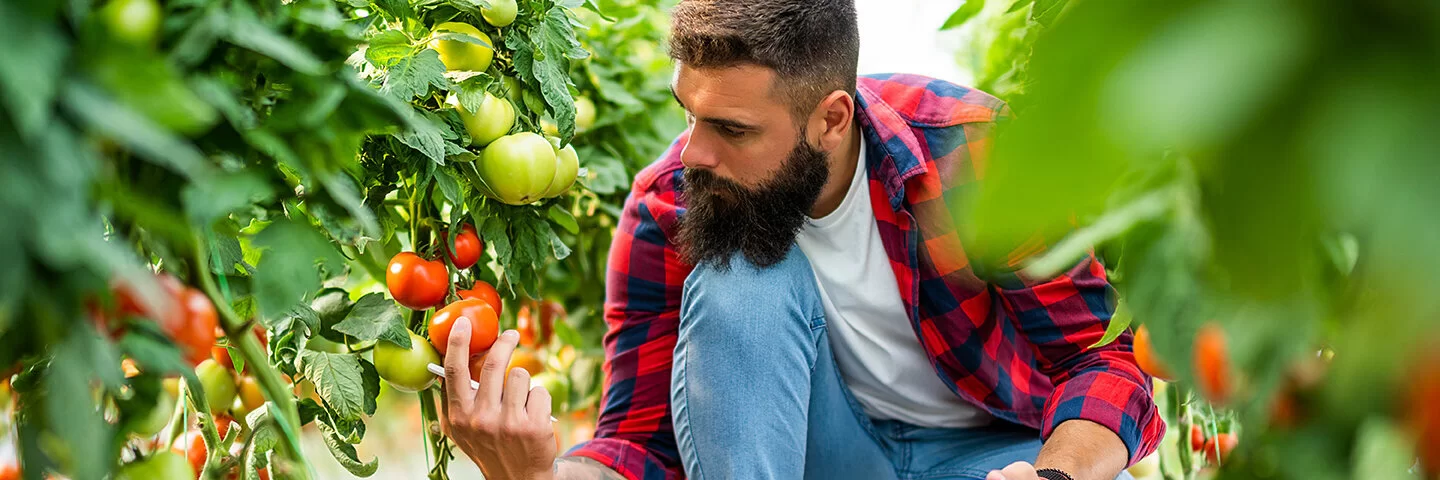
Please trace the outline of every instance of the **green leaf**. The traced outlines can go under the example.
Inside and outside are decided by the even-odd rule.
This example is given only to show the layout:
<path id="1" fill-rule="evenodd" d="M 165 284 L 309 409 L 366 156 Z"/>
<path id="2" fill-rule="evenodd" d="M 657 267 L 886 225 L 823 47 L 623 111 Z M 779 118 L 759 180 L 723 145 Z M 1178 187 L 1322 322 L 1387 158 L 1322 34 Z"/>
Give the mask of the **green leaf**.
<path id="1" fill-rule="evenodd" d="M 169 342 L 154 322 L 138 322 L 130 326 L 118 345 L 120 350 L 132 359 L 138 367 L 145 371 L 163 375 L 182 372 L 189 369 L 182 360 L 179 350 L 173 343 Z"/>
<path id="2" fill-rule="evenodd" d="M 437 185 L 441 190 L 446 199 L 453 205 L 464 205 L 464 197 L 454 173 L 450 168 L 441 167 L 434 170 L 433 175 Z"/>
<path id="3" fill-rule="evenodd" d="M 65 82 L 61 98 L 66 110 L 85 125 L 127 147 L 147 160 L 169 168 L 192 179 L 197 179 L 209 175 L 212 169 L 199 150 L 189 143 L 169 132 L 149 119 L 117 103 L 93 86 L 79 82 Z"/>
<path id="4" fill-rule="evenodd" d="M 359 420 L 366 412 L 366 381 L 360 359 L 356 354 L 320 352 L 308 349 L 300 351 L 300 369 L 303 375 L 312 381 L 324 405 L 346 420 Z"/>
<path id="5" fill-rule="evenodd" d="M 947 30 L 961 26 L 967 21 L 972 18 L 982 10 L 984 5 L 984 0 L 963 0 L 964 3 L 945 21 L 940 28 L 941 31 Z"/>
<path id="6" fill-rule="evenodd" d="M 1024 268 L 1024 274 L 1034 278 L 1051 278 L 1073 265 L 1100 243 L 1121 236 L 1139 223 L 1153 219 L 1169 211 L 1176 200 L 1177 193 L 1174 189 L 1165 188 L 1140 197 L 1122 207 L 1112 210 L 1093 223 L 1069 235 L 1038 258 L 1032 260 Z"/>
<path id="7" fill-rule="evenodd" d="M 1114 341 L 1131 325 L 1133 318 L 1123 299 L 1118 302 L 1115 310 L 1110 319 L 1105 333 L 1102 338 L 1087 348 L 1092 349 L 1104 346 Z"/>
<path id="8" fill-rule="evenodd" d="M 600 8 L 596 3 L 595 0 L 585 0 L 584 7 L 592 11 L 598 15 L 602 19 L 610 22 L 614 22 L 617 20 L 609 16 L 602 12 Z"/>
<path id="9" fill-rule="evenodd" d="M 216 219 L 257 203 L 265 203 L 271 200 L 275 194 L 274 190 L 261 175 L 250 171 L 243 171 L 237 173 L 207 177 L 185 186 L 181 193 L 186 211 L 194 222 L 205 226 Z"/>
<path id="10" fill-rule="evenodd" d="M 336 172 L 328 176 L 323 177 L 322 183 L 327 193 L 350 214 L 352 218 L 358 222 L 364 234 L 372 238 L 377 237 L 380 233 L 379 225 L 372 210 L 364 204 L 364 201 L 357 189 L 355 182 L 350 176 L 342 172 Z"/>
<path id="11" fill-rule="evenodd" d="M 581 334 L 565 321 L 558 319 L 554 323 L 554 329 L 556 336 L 562 344 L 569 345 L 579 348 L 585 348 L 589 347 L 584 340 Z"/>
<path id="12" fill-rule="evenodd" d="M 230 275 L 245 271 L 236 265 L 243 263 L 243 250 L 237 238 L 227 235 L 216 235 L 210 246 L 213 257 L 211 261 L 211 272 L 217 275 Z"/>
<path id="13" fill-rule="evenodd" d="M 457 41 L 487 47 L 485 48 L 495 49 L 493 44 L 481 38 L 469 34 L 456 32 L 445 32 L 432 35 L 432 39 L 453 41 Z"/>
<path id="14" fill-rule="evenodd" d="M 386 30 L 370 38 L 365 51 L 365 57 L 372 65 L 382 68 L 390 67 L 406 57 L 413 54 L 415 48 L 411 43 L 410 39 L 404 32 L 397 30 Z"/>
<path id="15" fill-rule="evenodd" d="M 444 165 L 445 161 L 444 135 L 440 127 L 438 118 L 428 112 L 415 111 L 413 121 L 409 122 L 411 128 L 403 132 L 391 135 L 406 145 L 421 153 L 438 165 Z"/>
<path id="16" fill-rule="evenodd" d="M 65 38 L 52 21 L 34 21 L 20 8 L 21 3 L 3 2 L 0 6 L 0 44 L 15 47 L 0 49 L 0 103 L 23 137 L 32 137 L 48 122 L 52 111 L 50 107 L 55 98 L 64 66 L 69 56 Z"/>
<path id="17" fill-rule="evenodd" d="M 570 248 L 563 242 L 555 232 L 549 223 L 542 220 L 535 222 L 538 239 L 548 245 L 551 254 L 558 260 L 562 260 L 569 256 L 571 252 Z M 542 265 L 544 263 L 541 257 L 537 255 L 537 266 Z"/>
<path id="18" fill-rule="evenodd" d="M 326 445 L 332 455 L 340 465 L 353 475 L 360 477 L 368 477 L 374 474 L 378 468 L 378 458 L 372 458 L 367 462 L 363 462 L 358 459 L 358 453 L 352 444 L 345 442 L 344 438 L 340 436 L 333 426 L 324 422 L 316 422 L 317 427 L 321 430 Z"/>
<path id="19" fill-rule="evenodd" d="M 414 17 L 415 13 L 411 5 L 409 0 L 375 0 L 374 5 L 378 7 L 382 11 L 387 13 L 397 19 L 404 19 Z"/>
<path id="20" fill-rule="evenodd" d="M 317 75 L 324 73 L 324 63 L 302 45 L 289 38 L 276 32 L 255 18 L 253 13 L 241 8 L 235 8 L 230 17 L 226 35 L 227 40 L 236 45 L 267 56 L 302 74 Z"/>
<path id="21" fill-rule="evenodd" d="M 551 206 L 547 213 L 549 218 L 568 232 L 572 234 L 579 234 L 579 227 L 577 221 L 570 212 L 556 204 Z"/>
<path id="22" fill-rule="evenodd" d="M 411 344 L 404 321 L 394 302 L 381 293 L 370 293 L 358 300 L 349 311 L 344 320 L 333 326 L 334 330 L 362 341 L 371 341 L 376 340 L 387 341 L 409 349 Z"/>
<path id="23" fill-rule="evenodd" d="M 426 94 L 432 86 L 438 89 L 448 88 L 448 81 L 444 75 L 446 69 L 436 50 L 426 48 L 408 56 L 402 57 L 386 70 L 380 92 L 391 97 L 407 102 L 416 97 Z"/>
<path id="24" fill-rule="evenodd" d="M 261 317 L 272 317 L 289 311 L 302 301 L 306 294 L 319 288 L 321 281 L 321 271 L 316 268 L 317 262 L 332 272 L 338 272 L 345 262 L 334 247 L 323 235 L 310 225 L 292 221 L 277 222 L 268 227 L 255 238 L 256 245 L 266 248 L 253 279 L 255 295 L 258 301 L 258 309 Z"/>
<path id="25" fill-rule="evenodd" d="M 1005 13 L 1011 13 L 1019 10 L 1032 4 L 1037 0 L 1016 0 L 1006 11 Z"/>
<path id="26" fill-rule="evenodd" d="M 63 342 L 55 346 L 49 368 L 44 377 L 45 398 L 48 415 L 48 424 L 56 439 L 68 445 L 70 458 L 83 459 L 109 458 L 112 426 L 105 421 L 102 410 L 94 408 L 91 384 L 97 374 L 103 372 L 119 377 L 120 358 L 109 348 L 109 344 L 100 340 L 91 328 L 72 328 Z M 102 478 L 109 466 L 106 462 L 92 461 L 76 461 L 73 474 L 78 478 Z"/>

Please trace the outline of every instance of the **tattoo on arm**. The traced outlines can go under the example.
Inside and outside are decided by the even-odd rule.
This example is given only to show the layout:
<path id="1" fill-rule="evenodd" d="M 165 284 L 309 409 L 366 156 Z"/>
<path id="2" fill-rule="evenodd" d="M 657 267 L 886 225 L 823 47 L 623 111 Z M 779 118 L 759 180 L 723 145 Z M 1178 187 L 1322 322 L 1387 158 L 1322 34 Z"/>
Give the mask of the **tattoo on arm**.
<path id="1" fill-rule="evenodd" d="M 562 456 L 556 459 L 554 463 L 555 479 L 560 480 L 627 480 L 621 475 L 615 471 L 590 458 Z"/>

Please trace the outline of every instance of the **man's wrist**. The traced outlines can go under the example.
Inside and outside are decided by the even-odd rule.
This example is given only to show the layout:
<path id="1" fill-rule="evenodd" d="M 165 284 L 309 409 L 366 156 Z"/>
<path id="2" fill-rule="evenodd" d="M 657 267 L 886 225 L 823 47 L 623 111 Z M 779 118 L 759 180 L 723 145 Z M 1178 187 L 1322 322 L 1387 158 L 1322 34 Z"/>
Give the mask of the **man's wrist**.
<path id="1" fill-rule="evenodd" d="M 1075 480 L 1072 476 L 1067 473 L 1057 469 L 1049 468 L 1036 470 L 1037 475 L 1041 478 L 1048 480 Z"/>

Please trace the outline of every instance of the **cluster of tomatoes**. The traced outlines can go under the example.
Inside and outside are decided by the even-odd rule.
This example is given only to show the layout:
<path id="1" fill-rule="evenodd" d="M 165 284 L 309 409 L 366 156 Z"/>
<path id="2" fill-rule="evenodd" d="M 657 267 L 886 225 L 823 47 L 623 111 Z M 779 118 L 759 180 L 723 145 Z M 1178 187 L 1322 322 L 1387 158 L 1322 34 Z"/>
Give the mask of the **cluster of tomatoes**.
<path id="1" fill-rule="evenodd" d="M 392 297 L 403 306 L 415 310 L 436 309 L 427 326 L 428 339 L 413 332 L 409 333 L 411 346 L 407 348 L 388 342 L 381 341 L 374 347 L 373 358 L 378 374 L 398 390 L 406 392 L 420 391 L 432 386 L 437 378 L 425 368 L 430 364 L 440 364 L 448 349 L 448 339 L 456 321 L 463 317 L 471 323 L 470 350 L 472 376 L 478 374 L 483 355 L 498 337 L 503 306 L 501 298 L 493 285 L 477 279 L 469 289 L 457 289 L 450 303 L 451 275 L 442 259 L 427 259 L 413 252 L 401 252 L 391 259 L 386 272 L 387 287 Z M 544 384 L 544 365 L 536 351 L 550 341 L 555 319 L 565 316 L 564 308 L 556 301 L 540 302 L 526 301 L 516 314 L 517 329 L 521 337 L 521 347 L 511 357 L 510 368 L 524 368 Z M 452 246 L 443 248 L 451 264 L 462 270 L 475 266 L 484 250 L 484 245 L 472 225 L 463 225 L 456 235 Z"/>

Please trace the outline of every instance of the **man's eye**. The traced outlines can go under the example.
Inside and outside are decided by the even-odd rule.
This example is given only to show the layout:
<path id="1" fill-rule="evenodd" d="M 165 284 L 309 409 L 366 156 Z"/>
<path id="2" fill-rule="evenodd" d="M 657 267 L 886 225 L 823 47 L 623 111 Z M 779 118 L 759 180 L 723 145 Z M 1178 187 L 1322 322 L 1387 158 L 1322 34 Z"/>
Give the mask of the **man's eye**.
<path id="1" fill-rule="evenodd" d="M 744 135 L 746 132 L 729 127 L 725 126 L 717 126 L 717 130 L 723 135 L 727 137 L 734 138 L 738 138 Z"/>

